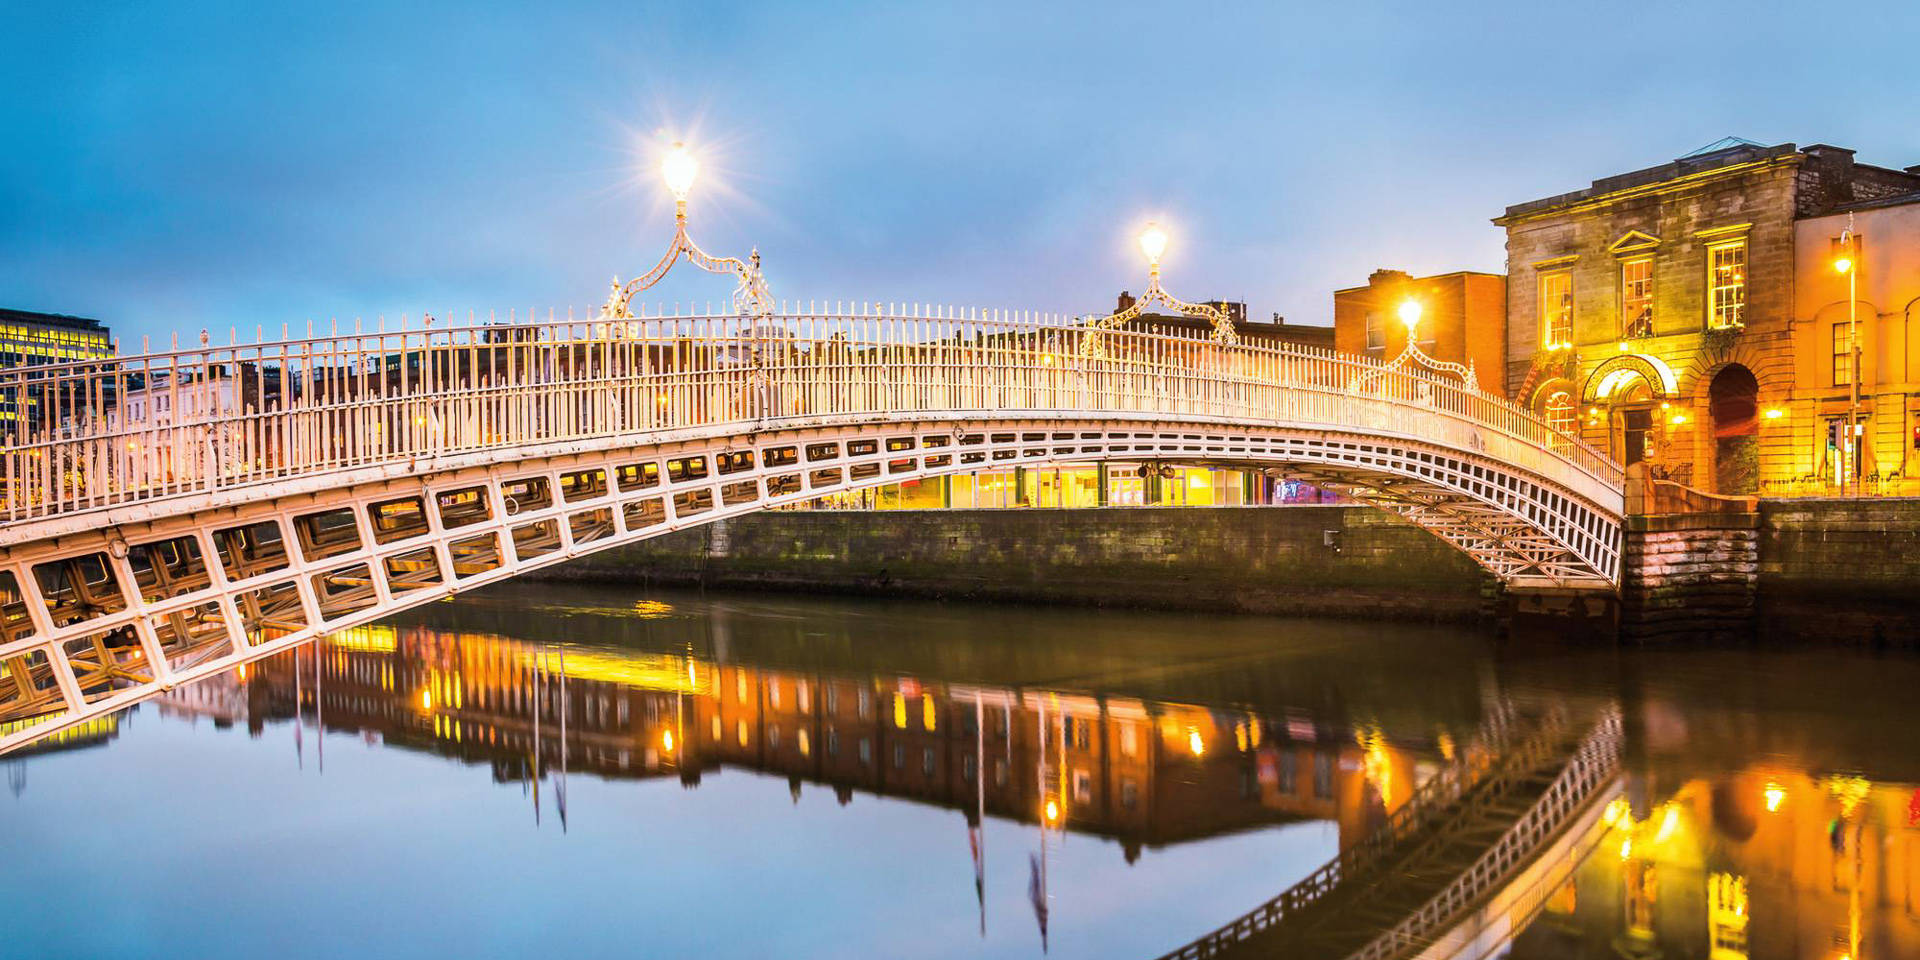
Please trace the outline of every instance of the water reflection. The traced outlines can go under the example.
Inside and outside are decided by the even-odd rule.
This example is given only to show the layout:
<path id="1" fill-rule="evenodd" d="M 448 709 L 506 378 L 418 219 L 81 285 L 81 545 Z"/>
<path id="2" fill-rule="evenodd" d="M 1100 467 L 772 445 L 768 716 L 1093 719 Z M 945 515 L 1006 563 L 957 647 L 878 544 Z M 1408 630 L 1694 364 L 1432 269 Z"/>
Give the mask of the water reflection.
<path id="1" fill-rule="evenodd" d="M 157 699 L 160 715 L 244 726 L 254 733 L 289 719 L 396 748 L 423 751 L 490 768 L 494 782 L 525 784 L 533 816 L 565 817 L 565 778 L 584 775 L 624 781 L 671 777 L 694 789 L 707 774 L 729 767 L 785 776 L 795 797 L 807 784 L 829 789 L 844 806 L 859 792 L 963 810 L 971 824 L 986 816 L 1117 839 L 1128 863 L 1143 849 L 1305 819 L 1335 820 L 1346 843 L 1367 832 L 1458 746 L 1443 727 L 1391 738 L 1377 721 L 1350 724 L 1297 709 L 1271 714 L 1244 705 L 1179 702 L 1077 688 L 950 682 L 929 676 L 794 669 L 716 660 L 670 624 L 653 631 L 652 649 L 549 643 L 415 622 L 357 628 Z M 297 760 L 324 765 L 323 741 L 294 738 Z M 1478 746 L 1470 728 L 1461 733 L 1468 751 Z M 655 602 L 652 616 L 672 612 Z"/>
<path id="2" fill-rule="evenodd" d="M 676 955 L 1155 956 L 1236 918 L 1362 840 L 1449 763 L 1484 763 L 1503 718 L 1564 708 L 1575 717 L 1616 702 L 1625 721 L 1626 769 L 1543 860 L 1513 877 L 1498 947 L 1516 957 L 1858 960 L 1920 955 L 1920 739 L 1901 722 L 1920 663 L 1825 653 L 1655 653 L 1495 647 L 1471 631 L 1377 625 L 674 595 L 517 585 L 437 605 L 252 665 L 2 759 L 13 801 L 0 832 L 0 921 L 26 955 L 336 955 L 382 949 L 476 954 Z M 240 902 L 214 937 L 199 905 L 239 891 Z M 100 884 L 162 901 L 67 896 Z"/>

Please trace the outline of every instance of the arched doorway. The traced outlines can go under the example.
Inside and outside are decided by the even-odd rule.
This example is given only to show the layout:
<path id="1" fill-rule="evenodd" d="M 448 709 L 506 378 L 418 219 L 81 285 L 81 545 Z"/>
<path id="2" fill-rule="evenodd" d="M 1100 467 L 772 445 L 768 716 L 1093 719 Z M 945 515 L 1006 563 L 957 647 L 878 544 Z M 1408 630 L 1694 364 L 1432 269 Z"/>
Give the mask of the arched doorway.
<path id="1" fill-rule="evenodd" d="M 1723 494 L 1749 494 L 1758 490 L 1758 440 L 1757 379 L 1748 367 L 1735 363 L 1723 367 L 1710 382 L 1708 396 L 1714 446 L 1714 491 Z"/>

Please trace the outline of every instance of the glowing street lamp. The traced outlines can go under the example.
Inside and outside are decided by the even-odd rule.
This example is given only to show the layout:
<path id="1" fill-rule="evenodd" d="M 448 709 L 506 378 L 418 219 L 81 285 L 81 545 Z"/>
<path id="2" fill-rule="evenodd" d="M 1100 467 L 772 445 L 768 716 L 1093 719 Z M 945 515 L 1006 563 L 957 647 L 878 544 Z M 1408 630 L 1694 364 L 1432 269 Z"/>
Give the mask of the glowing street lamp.
<path id="1" fill-rule="evenodd" d="M 1137 238 L 1141 250 L 1148 260 L 1151 271 L 1157 274 L 1160 261 L 1164 253 L 1168 239 L 1166 233 L 1154 222 L 1149 222 Z"/>
<path id="2" fill-rule="evenodd" d="M 661 171 L 666 185 L 683 212 L 693 182 L 698 172 L 698 163 L 684 143 L 676 142 L 663 158 Z"/>
<path id="3" fill-rule="evenodd" d="M 1415 341 L 1417 326 L 1422 317 L 1423 311 L 1422 305 L 1418 300 L 1410 298 L 1402 302 L 1398 308 L 1398 316 L 1406 327 L 1409 343 Z"/>
<path id="4" fill-rule="evenodd" d="M 1861 353 L 1857 335 L 1857 272 L 1855 268 L 1853 217 L 1849 212 L 1848 225 L 1840 238 L 1839 251 L 1833 262 L 1834 270 L 1847 277 L 1849 294 L 1848 301 L 1849 326 L 1848 331 L 1849 374 L 1851 403 L 1847 427 L 1849 434 L 1840 449 L 1850 452 L 1843 476 L 1843 491 L 1849 477 L 1860 470 L 1860 457 L 1864 446 L 1859 419 L 1861 370 Z"/>
<path id="5" fill-rule="evenodd" d="M 681 256 L 707 272 L 734 275 L 738 281 L 733 300 L 736 312 L 765 316 L 773 312 L 774 304 L 760 269 L 760 257 L 755 249 L 745 261 L 736 258 L 716 257 L 702 250 L 689 236 L 687 228 L 687 205 L 691 189 L 699 171 L 699 163 L 684 143 L 677 142 L 662 156 L 660 172 L 666 187 L 675 200 L 675 234 L 666 253 L 658 264 L 645 275 L 625 284 L 614 278 L 609 299 L 602 311 L 602 318 L 610 320 L 631 319 L 630 302 L 635 295 L 653 286 L 664 278 Z"/>

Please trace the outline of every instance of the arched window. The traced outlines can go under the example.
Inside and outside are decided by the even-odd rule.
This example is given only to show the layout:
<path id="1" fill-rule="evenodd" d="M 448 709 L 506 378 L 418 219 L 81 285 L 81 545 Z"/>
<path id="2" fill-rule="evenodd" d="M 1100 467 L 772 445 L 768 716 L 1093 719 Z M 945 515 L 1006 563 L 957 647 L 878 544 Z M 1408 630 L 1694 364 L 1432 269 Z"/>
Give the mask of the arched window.
<path id="1" fill-rule="evenodd" d="M 1570 435 L 1575 432 L 1575 405 L 1571 393 L 1563 390 L 1554 392 L 1547 397 L 1543 406 L 1543 412 L 1548 425 L 1555 430 Z"/>

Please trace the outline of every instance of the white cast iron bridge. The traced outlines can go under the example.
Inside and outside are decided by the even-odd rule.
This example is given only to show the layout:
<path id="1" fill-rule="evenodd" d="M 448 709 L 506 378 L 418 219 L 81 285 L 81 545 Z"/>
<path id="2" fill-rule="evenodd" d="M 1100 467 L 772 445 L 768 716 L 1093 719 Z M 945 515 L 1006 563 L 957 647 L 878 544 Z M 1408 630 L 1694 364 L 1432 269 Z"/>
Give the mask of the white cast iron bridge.
<path id="1" fill-rule="evenodd" d="M 1248 345 L 1218 336 L 979 311 L 862 308 L 803 311 L 377 329 L 201 347 L 17 370 L 0 379 L 0 416 L 11 413 L 0 472 L 0 753 L 167 689 L 399 610 L 581 555 L 708 522 L 866 486 L 995 468 L 1103 460 L 1238 466 L 1279 472 L 1397 513 L 1456 546 L 1512 587 L 1615 587 L 1620 565 L 1622 470 L 1600 453 L 1460 377 L 1301 347 Z"/>

